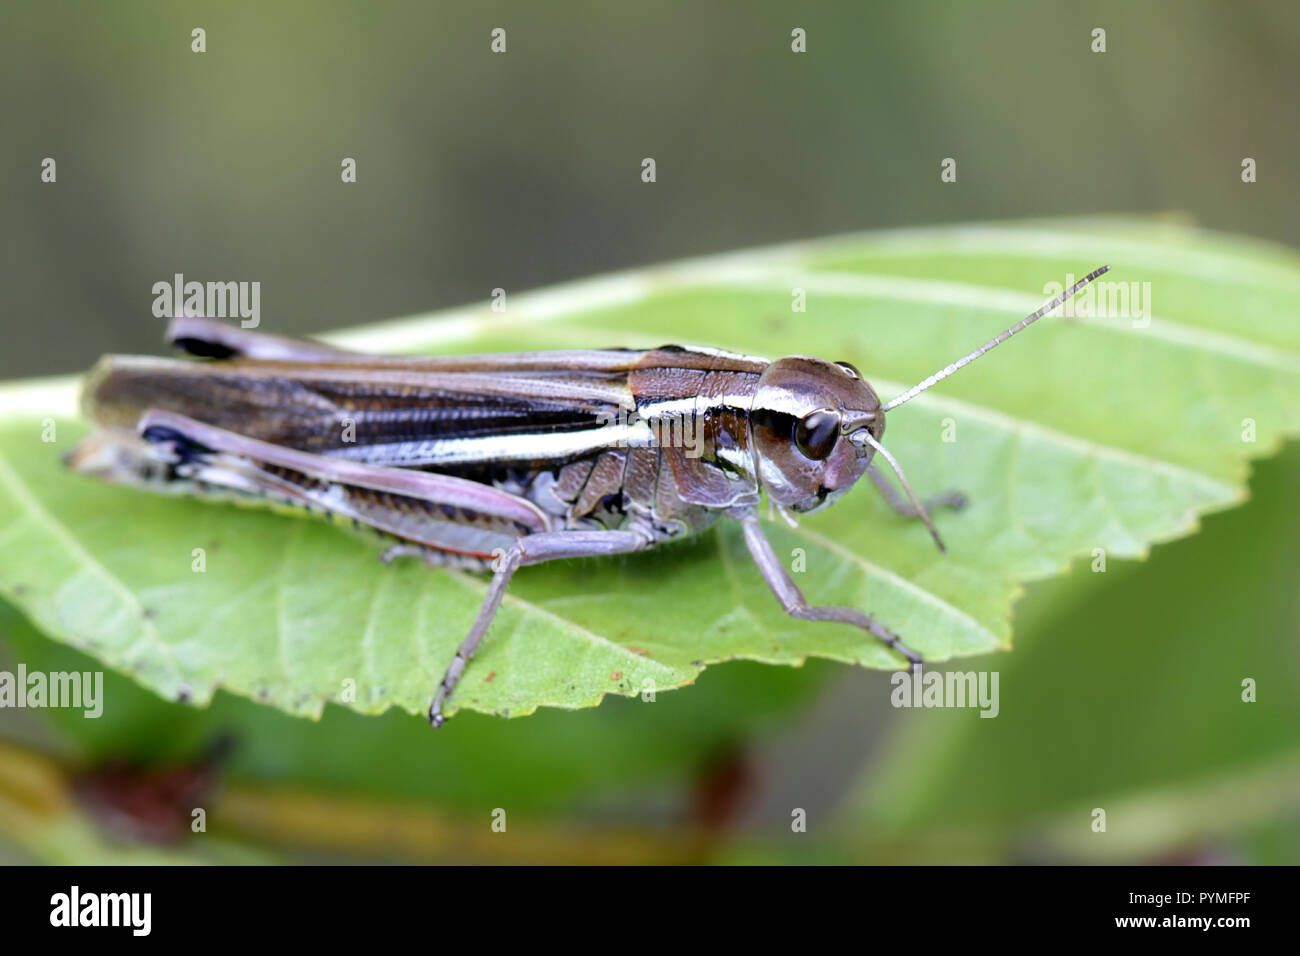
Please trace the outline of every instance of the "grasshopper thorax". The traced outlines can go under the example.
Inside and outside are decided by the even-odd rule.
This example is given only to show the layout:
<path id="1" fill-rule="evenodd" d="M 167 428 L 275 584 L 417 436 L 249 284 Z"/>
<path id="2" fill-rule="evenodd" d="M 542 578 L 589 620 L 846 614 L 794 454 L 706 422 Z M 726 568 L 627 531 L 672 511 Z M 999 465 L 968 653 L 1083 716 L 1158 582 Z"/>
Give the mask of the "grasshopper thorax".
<path id="1" fill-rule="evenodd" d="M 763 373 L 754 396 L 751 417 L 756 463 L 761 480 L 772 503 L 796 513 L 810 513 L 837 499 L 865 473 L 875 449 L 869 444 L 854 438 L 864 431 L 878 441 L 884 432 L 885 418 L 878 396 L 851 364 L 793 355 L 771 363 Z"/>

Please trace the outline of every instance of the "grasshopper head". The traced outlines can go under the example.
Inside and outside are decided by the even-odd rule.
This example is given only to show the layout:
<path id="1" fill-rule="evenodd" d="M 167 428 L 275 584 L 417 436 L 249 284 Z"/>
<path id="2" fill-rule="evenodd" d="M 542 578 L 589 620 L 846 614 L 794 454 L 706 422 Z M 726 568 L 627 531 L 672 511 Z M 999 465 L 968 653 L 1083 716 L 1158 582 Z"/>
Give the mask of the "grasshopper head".
<path id="1" fill-rule="evenodd" d="M 800 514 L 815 511 L 836 500 L 863 475 L 875 449 L 853 437 L 864 430 L 878 441 L 886 425 L 878 396 L 851 364 L 795 355 L 775 361 L 763 373 L 751 408 L 752 433 L 760 477 L 770 499 L 778 506 Z"/>

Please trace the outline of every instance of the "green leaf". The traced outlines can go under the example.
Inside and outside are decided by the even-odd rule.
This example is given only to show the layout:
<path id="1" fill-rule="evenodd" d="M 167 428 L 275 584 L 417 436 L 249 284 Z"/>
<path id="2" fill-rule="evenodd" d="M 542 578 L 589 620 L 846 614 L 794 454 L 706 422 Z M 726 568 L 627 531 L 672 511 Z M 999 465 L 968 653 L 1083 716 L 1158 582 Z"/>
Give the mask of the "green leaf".
<path id="1" fill-rule="evenodd" d="M 796 529 L 771 528 L 778 555 L 806 554 L 800 583 L 811 602 L 848 604 L 874 613 L 932 661 L 1010 647 L 1010 608 L 1022 581 L 1058 573 L 1077 556 L 1140 557 L 1154 543 L 1190 533 L 1201 514 L 1243 501 L 1247 459 L 1274 451 L 1300 420 L 1300 323 L 1294 322 L 1300 267 L 1291 253 L 1176 227 L 1124 221 L 936 229 L 860 236 L 738 254 L 590 280 L 511 298 L 505 314 L 477 308 L 358 329 L 332 340 L 377 351 L 412 352 L 692 343 L 769 355 L 804 353 L 854 361 L 884 396 L 892 395 L 1005 328 L 1041 302 L 1045 283 L 1110 263 L 1109 281 L 1150 284 L 1150 323 L 1112 318 L 1047 321 L 891 415 L 886 441 L 923 495 L 957 487 L 974 502 L 965 512 L 937 516 L 952 553 L 940 557 L 921 526 L 896 517 L 868 486 Z M 0 590 L 42 630 L 129 674 L 163 696 L 206 703 L 218 687 L 312 717 L 354 680 L 357 710 L 376 714 L 394 705 L 419 713 L 485 593 L 481 577 L 418 565 L 380 566 L 377 547 L 323 524 L 254 510 L 162 498 L 102 485 L 63 471 L 58 460 L 80 433 L 68 383 L 19 383 L 0 392 Z M 618 560 L 567 562 L 520 572 L 491 633 L 452 700 L 454 706 L 518 717 L 540 706 L 583 707 L 610 693 L 629 695 L 690 684 L 707 663 L 739 658 L 793 665 L 813 655 L 875 667 L 895 666 L 881 646 L 848 627 L 791 621 L 752 569 L 735 527 L 725 526 L 688 543 Z M 206 549 L 206 573 L 191 571 L 193 548 Z M 59 426 L 54 445 L 40 440 L 47 417 Z M 807 292 L 807 312 L 790 308 L 796 287 Z"/>
<path id="2" fill-rule="evenodd" d="M 311 723 L 221 692 L 202 710 L 162 700 L 120 674 L 105 674 L 102 717 L 88 721 L 80 710 L 51 708 L 23 713 L 42 717 L 60 736 L 59 752 L 72 752 L 87 763 L 127 760 L 152 767 L 197 760 L 218 736 L 230 735 L 236 743 L 223 764 L 222 781 L 301 788 L 449 809 L 466 814 L 486 814 L 499 805 L 535 815 L 578 800 L 588 801 L 691 781 L 721 753 L 750 736 L 781 725 L 806 706 L 833 674 L 835 665 L 815 661 L 805 668 L 774 668 L 747 662 L 711 670 L 701 677 L 700 693 L 659 695 L 653 707 L 634 699 L 616 699 L 576 720 L 574 714 L 547 709 L 521 725 L 467 712 L 456 719 L 454 733 L 432 735 L 425 721 L 394 710 L 380 717 L 363 716 L 338 706 L 326 707 L 319 723 Z M 42 637 L 8 605 L 0 601 L 0 648 L 35 673 L 93 670 L 95 662 L 79 651 Z"/>
<path id="3" fill-rule="evenodd" d="M 979 719 L 971 710 L 899 710 L 892 746 L 862 773 L 860 785 L 844 806 L 837 832 L 858 831 L 867 841 L 915 851 L 929 844 L 935 858 L 951 862 L 969 836 L 989 858 L 1136 862 L 1217 845 L 1223 837 L 1293 815 L 1300 802 L 1300 677 L 1294 665 L 1300 598 L 1294 579 L 1300 560 L 1300 447 L 1292 444 L 1282 455 L 1261 465 L 1252 482 L 1252 506 L 1211 518 L 1198 536 L 1159 550 L 1149 562 L 1113 564 L 1104 574 L 1080 573 L 1034 586 L 1017 612 L 1019 648 L 1011 659 L 969 661 L 966 668 L 1000 670 L 1000 711 L 994 720 Z M 1092 809 L 1106 810 L 1106 833 L 1092 832 Z M 1254 682 L 1254 701 L 1243 701 L 1244 680 Z"/>

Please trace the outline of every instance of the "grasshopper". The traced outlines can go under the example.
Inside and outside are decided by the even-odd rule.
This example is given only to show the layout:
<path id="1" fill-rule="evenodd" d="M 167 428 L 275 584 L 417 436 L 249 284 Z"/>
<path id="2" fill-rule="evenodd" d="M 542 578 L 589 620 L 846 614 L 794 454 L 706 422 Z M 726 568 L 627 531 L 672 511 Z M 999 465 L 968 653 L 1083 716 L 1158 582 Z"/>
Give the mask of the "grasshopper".
<path id="1" fill-rule="evenodd" d="M 105 356 L 90 374 L 82 397 L 85 414 L 98 428 L 68 458 L 74 468 L 116 482 L 212 497 L 241 497 L 303 508 L 381 532 L 394 540 L 382 560 L 406 557 L 493 573 L 481 609 L 432 695 L 429 722 L 442 726 L 445 704 L 489 628 L 513 574 L 522 567 L 559 559 L 629 554 L 698 532 L 724 517 L 739 521 L 749 553 L 783 609 L 794 618 L 856 625 L 892 649 L 913 669 L 922 659 L 885 625 L 854 607 L 810 606 L 765 537 L 759 516 L 762 495 L 789 520 L 827 508 L 867 474 L 896 512 L 922 520 L 942 552 L 945 548 L 928 509 L 966 503 L 954 492 L 922 503 L 882 441 L 887 414 L 1049 313 L 1110 268 L 1102 266 L 999 335 L 884 404 L 854 365 L 798 355 L 772 361 L 712 349 L 671 345 L 647 350 L 583 350 L 438 357 L 374 356 L 240 329 L 198 317 L 180 316 L 170 323 L 167 339 L 192 359 Z M 875 464 L 877 454 L 897 477 L 902 495 Z"/>

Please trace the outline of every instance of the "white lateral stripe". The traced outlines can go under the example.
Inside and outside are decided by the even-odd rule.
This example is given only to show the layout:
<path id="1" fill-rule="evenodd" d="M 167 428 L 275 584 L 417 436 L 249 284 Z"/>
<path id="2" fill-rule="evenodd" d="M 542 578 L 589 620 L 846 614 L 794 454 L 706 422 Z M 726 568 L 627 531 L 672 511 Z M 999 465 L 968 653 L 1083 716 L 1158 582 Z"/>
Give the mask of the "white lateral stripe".
<path id="1" fill-rule="evenodd" d="M 615 424 L 579 430 L 546 434 L 500 435 L 428 440 L 342 447 L 325 453 L 329 457 L 405 466 L 464 464 L 501 461 L 560 460 L 610 447 L 653 447 L 656 439 L 648 424 L 643 421 L 631 424 Z"/>
<path id="2" fill-rule="evenodd" d="M 744 395 L 721 395 L 719 396 L 694 396 L 685 398 L 661 400 L 638 408 L 637 413 L 642 419 L 653 419 L 672 416 L 682 417 L 710 409 L 729 407 L 745 413 L 750 411 L 752 403 L 752 396 Z"/>

